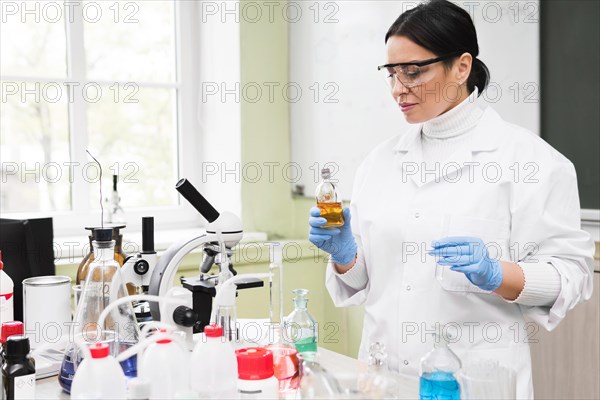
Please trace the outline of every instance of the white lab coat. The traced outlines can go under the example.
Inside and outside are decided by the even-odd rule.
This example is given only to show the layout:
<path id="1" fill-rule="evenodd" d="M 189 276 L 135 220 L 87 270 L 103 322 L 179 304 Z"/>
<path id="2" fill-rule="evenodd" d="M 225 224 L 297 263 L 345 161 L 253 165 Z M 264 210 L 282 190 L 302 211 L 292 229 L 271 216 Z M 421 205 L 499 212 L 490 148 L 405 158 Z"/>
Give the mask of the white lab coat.
<path id="1" fill-rule="evenodd" d="M 366 361 L 368 345 L 378 340 L 387 346 L 389 367 L 404 374 L 418 376 L 421 359 L 433 346 L 432 329 L 437 322 L 458 337 L 451 346 L 464 363 L 482 358 L 493 359 L 517 371 L 517 398 L 533 398 L 529 340 L 536 340 L 534 321 L 549 331 L 558 325 L 568 310 L 591 296 L 594 246 L 590 236 L 580 229 L 580 210 L 575 170 L 572 163 L 533 133 L 503 120 L 491 107 L 487 107 L 469 143 L 439 164 L 440 175 L 423 171 L 420 136 L 421 124 L 414 125 L 404 135 L 390 139 L 373 150 L 358 169 L 351 201 L 351 227 L 358 246 L 358 261 L 347 277 L 339 276 L 330 264 L 327 269 L 326 285 L 335 304 L 340 307 L 364 304 L 365 314 L 359 358 Z M 505 260 L 534 263 L 558 270 L 561 278 L 560 296 L 551 307 L 528 306 L 506 301 L 496 294 L 481 290 L 469 282 L 464 275 L 436 265 L 435 260 L 426 253 L 432 241 L 450 235 L 476 236 L 487 242 L 490 256 Z"/>

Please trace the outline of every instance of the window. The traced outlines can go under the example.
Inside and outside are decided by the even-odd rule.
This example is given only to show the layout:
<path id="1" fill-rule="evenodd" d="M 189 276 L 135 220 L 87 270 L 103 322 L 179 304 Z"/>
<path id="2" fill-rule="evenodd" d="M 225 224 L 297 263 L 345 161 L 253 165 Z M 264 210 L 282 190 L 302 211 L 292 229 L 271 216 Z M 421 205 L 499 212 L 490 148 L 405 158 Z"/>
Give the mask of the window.
<path id="1" fill-rule="evenodd" d="M 194 2 L 158 1 L 127 1 L 19 2 L 3 1 L 0 41 L 0 75 L 2 87 L 2 116 L 0 124 L 1 192 L 0 209 L 4 218 L 16 213 L 53 215 L 57 225 L 81 230 L 83 223 L 99 222 L 99 219 L 81 221 L 80 216 L 99 218 L 99 170 L 84 150 L 89 150 L 102 164 L 102 186 L 105 199 L 112 188 L 112 174 L 119 175 L 119 191 L 129 222 L 149 212 L 167 215 L 171 221 L 190 221 L 189 208 L 181 206 L 174 185 L 181 174 L 191 170 L 191 157 L 198 132 L 194 127 L 192 116 L 183 112 L 181 105 L 191 92 L 181 84 L 184 79 L 193 88 L 195 68 L 182 67 L 181 53 L 192 50 L 194 30 L 186 10 Z"/>

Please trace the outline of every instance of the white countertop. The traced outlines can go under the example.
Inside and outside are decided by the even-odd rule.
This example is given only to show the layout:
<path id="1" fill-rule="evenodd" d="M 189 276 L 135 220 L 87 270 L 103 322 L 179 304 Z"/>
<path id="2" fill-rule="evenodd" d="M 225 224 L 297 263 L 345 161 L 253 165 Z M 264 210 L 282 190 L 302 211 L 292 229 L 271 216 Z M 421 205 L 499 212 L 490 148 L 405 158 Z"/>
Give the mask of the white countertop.
<path id="1" fill-rule="evenodd" d="M 366 369 L 365 365 L 357 360 L 323 348 L 319 348 L 320 362 L 325 369 L 335 374 L 339 372 L 348 373 L 359 372 Z M 57 376 L 50 377 L 38 380 L 36 386 L 36 399 L 70 399 L 69 395 L 63 392 L 58 382 Z M 411 378 L 406 378 L 402 377 L 400 380 L 400 398 L 413 399 L 418 398 L 418 380 Z"/>

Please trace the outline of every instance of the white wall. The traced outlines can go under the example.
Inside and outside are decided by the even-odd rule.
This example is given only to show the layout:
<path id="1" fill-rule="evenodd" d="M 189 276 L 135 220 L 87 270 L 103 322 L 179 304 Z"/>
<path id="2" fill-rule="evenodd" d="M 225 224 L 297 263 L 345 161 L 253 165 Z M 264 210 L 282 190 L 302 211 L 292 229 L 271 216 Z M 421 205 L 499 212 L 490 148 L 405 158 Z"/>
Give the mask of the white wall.
<path id="1" fill-rule="evenodd" d="M 292 151 L 293 161 L 299 164 L 302 174 L 297 183 L 305 185 L 305 194 L 311 197 L 318 181 L 318 171 L 326 162 L 333 162 L 332 168 L 340 170 L 334 177 L 338 179 L 342 197 L 346 199 L 350 197 L 355 170 L 371 149 L 389 137 L 403 133 L 408 126 L 391 97 L 386 83 L 379 76 L 376 66 L 386 63 L 384 37 L 389 27 L 402 12 L 415 6 L 418 2 L 386 1 L 338 1 L 334 2 L 320 2 L 317 8 L 314 2 L 296 2 L 302 9 L 301 18 L 290 12 L 290 92 Z M 468 1 L 457 3 L 470 13 L 476 25 L 480 49 L 479 58 L 490 68 L 492 84 L 485 97 L 506 120 L 523 126 L 539 134 L 539 2 Z M 293 93 L 298 87 L 303 91 L 301 97 Z"/>

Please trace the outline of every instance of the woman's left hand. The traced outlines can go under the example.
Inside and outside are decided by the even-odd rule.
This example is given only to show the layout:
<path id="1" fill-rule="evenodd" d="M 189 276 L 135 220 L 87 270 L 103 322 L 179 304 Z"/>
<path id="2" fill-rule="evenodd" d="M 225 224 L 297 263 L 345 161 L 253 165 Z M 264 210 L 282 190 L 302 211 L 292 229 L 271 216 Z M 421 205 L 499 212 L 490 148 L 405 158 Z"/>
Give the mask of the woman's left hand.
<path id="1" fill-rule="evenodd" d="M 450 266 L 451 270 L 464 273 L 469 280 L 475 285 L 484 290 L 494 291 L 500 287 L 503 279 L 503 270 L 499 261 L 490 258 L 485 244 L 481 239 L 474 237 L 465 237 L 456 236 L 452 237 L 448 237 L 432 242 L 433 249 L 428 253 L 438 258 L 437 263 L 444 266 Z"/>

